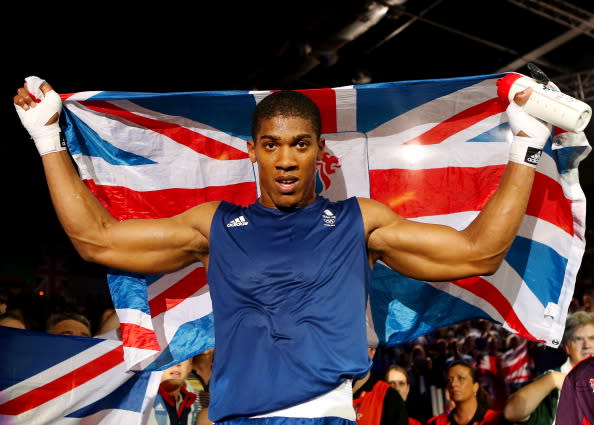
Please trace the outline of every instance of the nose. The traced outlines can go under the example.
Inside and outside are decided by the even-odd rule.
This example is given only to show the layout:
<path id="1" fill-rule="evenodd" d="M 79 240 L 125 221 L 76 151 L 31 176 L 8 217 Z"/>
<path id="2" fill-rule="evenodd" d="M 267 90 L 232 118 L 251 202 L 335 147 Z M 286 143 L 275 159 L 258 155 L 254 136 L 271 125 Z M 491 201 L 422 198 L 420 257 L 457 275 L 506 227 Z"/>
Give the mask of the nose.
<path id="1" fill-rule="evenodd" d="M 278 150 L 278 154 L 276 162 L 276 168 L 282 170 L 286 171 L 295 169 L 297 165 L 294 154 L 293 149 L 291 149 L 291 146 L 284 145 Z"/>

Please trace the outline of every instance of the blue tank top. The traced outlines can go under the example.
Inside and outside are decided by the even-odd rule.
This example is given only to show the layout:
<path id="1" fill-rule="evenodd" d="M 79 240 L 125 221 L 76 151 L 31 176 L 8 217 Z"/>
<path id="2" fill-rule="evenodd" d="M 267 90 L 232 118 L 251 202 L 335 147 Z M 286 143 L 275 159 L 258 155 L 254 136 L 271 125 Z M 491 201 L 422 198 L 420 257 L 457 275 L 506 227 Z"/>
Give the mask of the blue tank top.
<path id="1" fill-rule="evenodd" d="M 244 208 L 223 201 L 214 215 L 210 235 L 210 255 L 207 275 L 213 305 L 215 332 L 215 347 L 209 416 L 213 422 L 239 416 L 253 416 L 289 407 L 310 400 L 335 388 L 346 378 L 358 379 L 367 373 L 370 365 L 367 349 L 365 318 L 367 288 L 371 277 L 360 209 L 356 197 L 334 203 L 319 196 L 315 202 L 291 213 L 265 207 L 258 202 Z"/>

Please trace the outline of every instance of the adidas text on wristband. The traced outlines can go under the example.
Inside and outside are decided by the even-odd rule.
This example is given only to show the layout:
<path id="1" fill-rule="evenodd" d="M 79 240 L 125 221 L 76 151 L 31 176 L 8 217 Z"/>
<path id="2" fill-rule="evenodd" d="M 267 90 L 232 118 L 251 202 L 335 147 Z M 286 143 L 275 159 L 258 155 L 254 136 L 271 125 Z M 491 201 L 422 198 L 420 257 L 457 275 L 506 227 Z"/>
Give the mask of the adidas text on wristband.
<path id="1" fill-rule="evenodd" d="M 522 138 L 516 137 L 511 145 L 509 160 L 514 162 L 533 167 L 536 167 L 539 161 L 542 154 L 542 148 L 532 146 L 523 140 L 517 140 Z"/>

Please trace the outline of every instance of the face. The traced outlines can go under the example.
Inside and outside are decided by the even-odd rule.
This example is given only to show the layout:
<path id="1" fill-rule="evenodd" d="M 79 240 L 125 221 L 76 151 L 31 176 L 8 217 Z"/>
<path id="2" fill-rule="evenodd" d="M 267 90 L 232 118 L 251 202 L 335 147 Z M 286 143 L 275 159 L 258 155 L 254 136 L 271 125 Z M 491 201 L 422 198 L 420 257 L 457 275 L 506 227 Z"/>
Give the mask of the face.
<path id="1" fill-rule="evenodd" d="M 566 349 L 571 364 L 574 365 L 585 358 L 590 355 L 594 355 L 594 325 L 588 324 L 583 326 L 577 327 L 572 336 L 567 342 Z"/>
<path id="2" fill-rule="evenodd" d="M 255 141 L 248 141 L 248 150 L 251 161 L 258 163 L 261 196 L 260 201 L 265 207 L 280 209 L 290 209 L 302 207 L 311 203 L 315 200 L 315 188 L 316 162 L 322 158 L 324 147 L 324 139 L 318 138 L 311 124 L 308 120 L 298 117 L 289 117 L 277 116 L 262 121 Z"/>
<path id="3" fill-rule="evenodd" d="M 163 371 L 161 382 L 168 381 L 168 385 L 169 384 L 177 386 L 181 386 L 191 371 L 192 366 L 191 359 L 189 359 Z"/>
<path id="4" fill-rule="evenodd" d="M 401 371 L 397 370 L 390 370 L 388 373 L 387 380 L 390 385 L 396 390 L 398 391 L 404 401 L 406 401 L 408 394 L 410 390 L 410 386 L 407 382 L 407 378 Z"/>
<path id="5" fill-rule="evenodd" d="M 456 365 L 449 369 L 447 374 L 448 390 L 451 400 L 457 403 L 463 402 L 471 399 L 475 397 L 475 395 L 479 388 L 479 384 L 473 381 L 470 369 L 464 366 Z"/>
<path id="6" fill-rule="evenodd" d="M 90 337 L 90 331 L 87 326 L 82 323 L 75 320 L 67 319 L 68 320 L 63 320 L 55 324 L 54 326 L 48 333 L 52 334 L 63 335 L 69 335 Z"/>

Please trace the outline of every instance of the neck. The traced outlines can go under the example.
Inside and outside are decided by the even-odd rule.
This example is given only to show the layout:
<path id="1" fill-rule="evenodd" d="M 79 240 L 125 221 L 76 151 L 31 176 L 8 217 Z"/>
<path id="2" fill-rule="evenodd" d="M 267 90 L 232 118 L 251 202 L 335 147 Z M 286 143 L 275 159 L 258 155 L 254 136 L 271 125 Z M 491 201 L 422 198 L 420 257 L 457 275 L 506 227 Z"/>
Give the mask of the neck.
<path id="1" fill-rule="evenodd" d="M 161 383 L 163 390 L 166 392 L 175 399 L 180 395 L 181 391 L 181 385 L 167 385 L 167 381 L 165 381 Z"/>
<path id="2" fill-rule="evenodd" d="M 368 372 L 368 374 L 363 378 L 354 382 L 352 390 L 353 394 L 365 384 L 368 380 L 370 376 L 370 372 Z"/>
<path id="3" fill-rule="evenodd" d="M 208 383 L 210 379 L 212 373 L 212 369 L 210 365 L 211 364 L 207 364 L 197 363 L 194 368 L 194 372 L 200 376 L 205 383 Z"/>
<path id="4" fill-rule="evenodd" d="M 455 406 L 454 416 L 458 424 L 463 425 L 468 424 L 475 414 L 478 407 L 478 403 L 475 397 L 468 400 L 460 402 L 456 402 L 456 408 Z"/>

